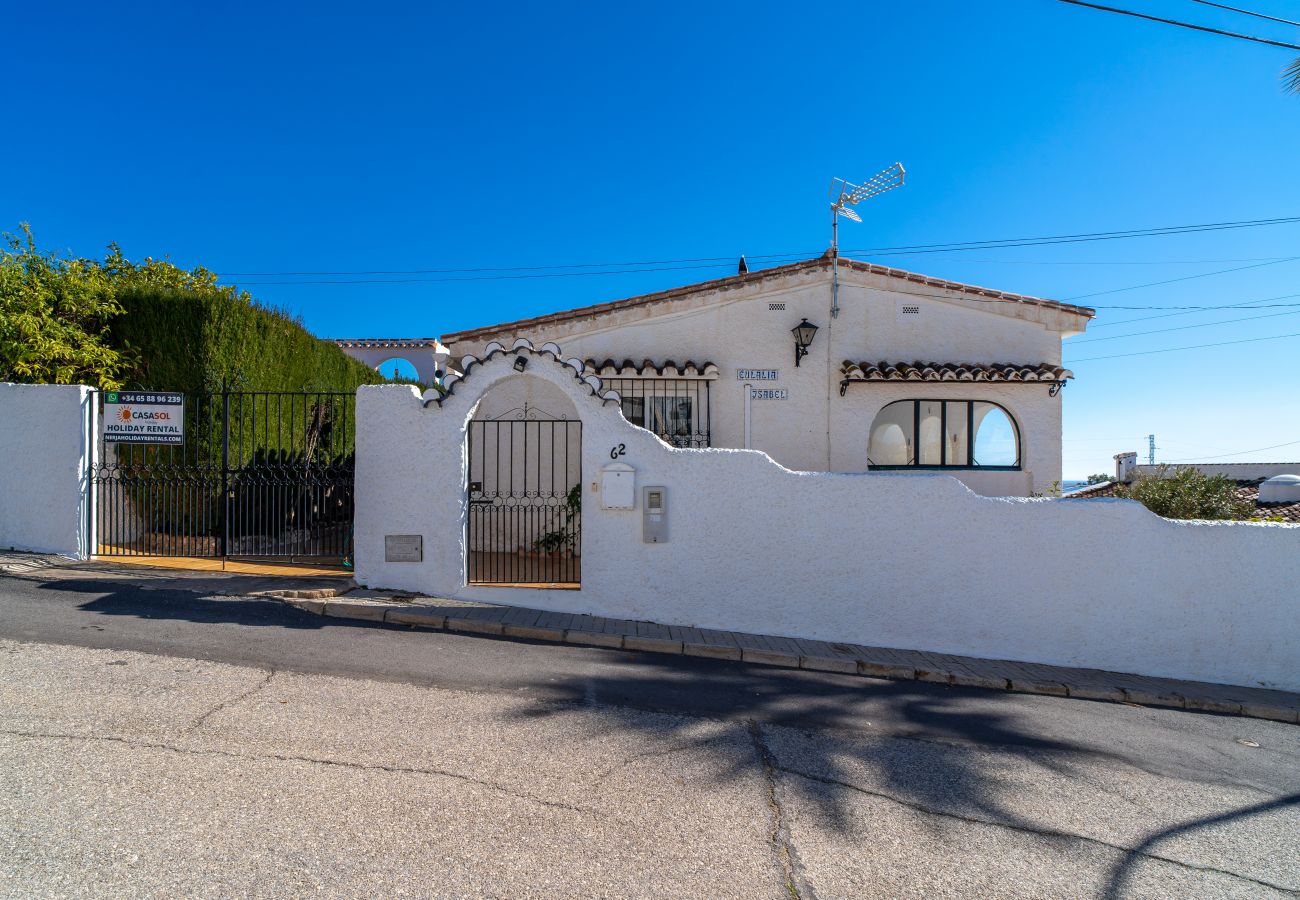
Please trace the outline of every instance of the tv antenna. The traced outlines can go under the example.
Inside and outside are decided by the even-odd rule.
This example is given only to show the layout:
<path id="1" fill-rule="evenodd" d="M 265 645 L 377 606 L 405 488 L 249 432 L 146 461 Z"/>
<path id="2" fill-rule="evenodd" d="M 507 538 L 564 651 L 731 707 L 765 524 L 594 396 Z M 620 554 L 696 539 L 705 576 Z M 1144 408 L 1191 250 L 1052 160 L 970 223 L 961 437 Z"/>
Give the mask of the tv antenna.
<path id="1" fill-rule="evenodd" d="M 896 162 L 859 185 L 840 178 L 833 178 L 829 193 L 831 199 L 832 225 L 831 251 L 833 272 L 833 302 L 831 310 L 832 319 L 838 316 L 838 223 L 840 216 L 859 223 L 863 220 L 853 208 L 862 201 L 902 186 L 905 178 L 905 170 L 901 162 Z"/>

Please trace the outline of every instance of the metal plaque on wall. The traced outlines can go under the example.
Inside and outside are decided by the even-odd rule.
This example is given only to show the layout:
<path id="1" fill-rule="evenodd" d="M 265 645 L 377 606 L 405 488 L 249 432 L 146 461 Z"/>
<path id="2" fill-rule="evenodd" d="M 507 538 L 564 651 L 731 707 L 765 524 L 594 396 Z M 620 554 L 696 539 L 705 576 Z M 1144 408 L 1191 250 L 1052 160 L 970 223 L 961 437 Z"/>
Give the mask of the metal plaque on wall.
<path id="1" fill-rule="evenodd" d="M 385 562 L 422 562 L 422 535 L 385 535 Z"/>

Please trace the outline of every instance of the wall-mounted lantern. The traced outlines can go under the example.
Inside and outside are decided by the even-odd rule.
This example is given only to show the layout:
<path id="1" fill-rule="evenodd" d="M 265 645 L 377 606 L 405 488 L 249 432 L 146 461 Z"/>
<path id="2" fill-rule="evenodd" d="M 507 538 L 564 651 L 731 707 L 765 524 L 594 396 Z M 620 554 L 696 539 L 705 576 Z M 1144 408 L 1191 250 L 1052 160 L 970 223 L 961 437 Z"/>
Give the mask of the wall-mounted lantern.
<path id="1" fill-rule="evenodd" d="M 516 357 L 513 366 L 516 371 L 521 372 L 525 371 L 527 364 L 527 359 L 521 355 Z"/>
<path id="2" fill-rule="evenodd" d="M 792 329 L 795 340 L 795 364 L 797 368 L 802 358 L 808 354 L 808 348 L 812 342 L 818 329 L 816 325 L 809 323 L 805 317 L 800 323 Z"/>

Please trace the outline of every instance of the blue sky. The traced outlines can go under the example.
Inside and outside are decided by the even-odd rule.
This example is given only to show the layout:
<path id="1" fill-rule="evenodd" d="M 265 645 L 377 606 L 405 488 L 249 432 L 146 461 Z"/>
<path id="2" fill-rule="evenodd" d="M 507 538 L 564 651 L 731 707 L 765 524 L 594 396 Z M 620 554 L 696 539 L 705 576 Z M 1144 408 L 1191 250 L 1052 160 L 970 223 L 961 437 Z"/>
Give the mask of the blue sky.
<path id="1" fill-rule="evenodd" d="M 841 239 L 846 249 L 1115 230 L 1300 215 L 1300 98 L 1280 91 L 1278 73 L 1297 53 L 1040 0 L 916 0 L 904 3 L 443 6 L 436 4 L 26 4 L 6 14 L 5 66 L 10 98 L 0 149 L 0 229 L 31 221 L 41 245 L 94 256 L 115 239 L 131 257 L 153 256 L 230 273 L 451 269 L 819 253 L 828 241 L 824 196 L 830 176 L 863 177 L 898 159 L 908 167 L 908 186 L 875 201 Z M 865 257 L 934 275 L 1101 307 L 1093 329 L 1065 350 L 1078 379 L 1065 390 L 1065 477 L 1111 469 L 1111 455 L 1157 437 L 1160 459 L 1282 460 L 1300 458 L 1300 337 L 1157 354 L 1167 348 L 1300 333 L 1300 307 L 1187 315 L 1140 322 L 1161 312 L 1102 307 L 1228 304 L 1300 293 L 1300 254 L 1300 224 L 1180 236 L 973 252 Z M 272 284 L 286 276 L 231 276 L 262 300 L 293 310 L 320 336 L 422 336 L 685 284 L 735 271 L 723 267 L 577 277 L 384 284 Z M 1300 31 L 1179 0 L 1126 0 L 1114 4 L 1300 44 Z M 1150 288 L 1086 295 L 1254 263 L 1272 264 Z M 1288 0 L 1252 0 L 1254 9 L 1286 17 L 1300 11 Z M 1185 324 L 1202 328 L 1120 337 Z"/>

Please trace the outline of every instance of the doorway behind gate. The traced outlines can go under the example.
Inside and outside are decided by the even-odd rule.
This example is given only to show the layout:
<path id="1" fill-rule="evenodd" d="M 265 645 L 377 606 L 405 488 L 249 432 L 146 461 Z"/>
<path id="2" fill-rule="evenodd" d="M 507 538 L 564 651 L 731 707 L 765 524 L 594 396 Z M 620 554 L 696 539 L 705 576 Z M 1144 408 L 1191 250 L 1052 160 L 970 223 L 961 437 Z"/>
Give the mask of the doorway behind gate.
<path id="1" fill-rule="evenodd" d="M 515 419 L 472 420 L 469 424 L 468 531 L 467 582 L 476 585 L 524 586 L 577 589 L 581 584 L 582 510 L 581 420 L 519 418 Z"/>

